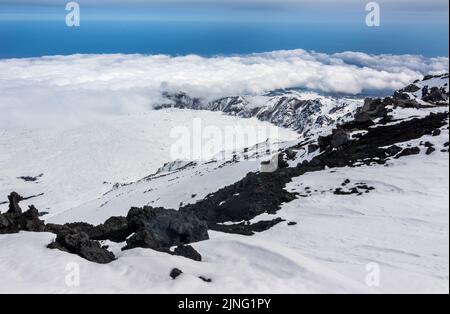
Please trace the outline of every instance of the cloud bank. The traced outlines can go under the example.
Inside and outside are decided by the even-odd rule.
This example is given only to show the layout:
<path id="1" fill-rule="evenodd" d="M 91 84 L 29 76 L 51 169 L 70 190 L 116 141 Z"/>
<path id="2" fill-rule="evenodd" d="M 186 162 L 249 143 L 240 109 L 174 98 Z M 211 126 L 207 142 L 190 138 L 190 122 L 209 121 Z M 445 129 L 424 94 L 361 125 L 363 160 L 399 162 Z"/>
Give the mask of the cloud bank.
<path id="1" fill-rule="evenodd" d="M 277 89 L 298 87 L 326 92 L 356 94 L 366 91 L 394 90 L 401 88 L 425 74 L 448 72 L 449 59 L 445 57 L 429 58 L 412 55 L 371 55 L 355 52 L 345 52 L 332 55 L 301 50 L 291 50 L 241 56 L 217 57 L 206 58 L 195 55 L 174 57 L 163 55 L 83 55 L 59 56 L 25 59 L 12 59 L 0 60 L 0 125 L 26 123 L 30 115 L 37 120 L 39 115 L 59 121 L 62 115 L 67 121 L 81 114 L 94 117 L 94 113 L 120 114 L 148 110 L 153 105 L 161 101 L 160 97 L 162 90 L 177 91 L 184 91 L 194 96 L 206 98 L 213 98 L 241 94 L 258 94 Z"/>

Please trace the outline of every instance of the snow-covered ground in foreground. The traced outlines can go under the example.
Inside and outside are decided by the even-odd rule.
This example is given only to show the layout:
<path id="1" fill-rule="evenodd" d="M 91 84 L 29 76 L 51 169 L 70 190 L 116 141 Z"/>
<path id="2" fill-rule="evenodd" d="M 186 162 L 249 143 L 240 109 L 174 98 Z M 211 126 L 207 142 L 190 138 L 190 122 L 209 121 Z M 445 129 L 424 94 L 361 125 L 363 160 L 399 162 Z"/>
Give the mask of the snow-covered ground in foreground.
<path id="1" fill-rule="evenodd" d="M 282 225 L 277 226 L 259 235 L 258 238 L 276 241 L 298 251 L 330 268 L 355 280 L 363 282 L 368 273 L 366 268 L 369 263 L 377 263 L 380 268 L 380 286 L 377 290 L 384 293 L 449 293 L 449 196 L 448 153 L 436 153 L 426 158 L 423 154 L 389 162 L 387 167 L 375 166 L 356 168 L 347 168 L 307 174 L 294 180 L 287 188 L 305 194 L 305 186 L 319 190 L 308 197 L 300 199 L 285 205 L 279 213 L 282 218 L 299 223 L 289 229 Z M 328 190 L 338 188 L 347 179 L 351 179 L 349 186 L 356 183 L 364 183 L 376 189 L 362 196 L 350 195 L 335 195 Z M 320 191 L 327 191 L 324 195 Z"/>
<path id="2" fill-rule="evenodd" d="M 311 187 L 311 195 L 284 205 L 277 215 L 261 215 L 253 220 L 281 217 L 286 220 L 269 230 L 251 237 L 210 232 L 211 239 L 192 245 L 203 255 L 203 262 L 198 262 L 146 249 L 137 249 L 121 252 L 122 244 L 107 243 L 119 259 L 107 265 L 97 265 L 74 255 L 47 249 L 46 245 L 54 238 L 53 234 L 22 233 L 0 237 L 0 272 L 2 279 L 0 292 L 116 293 L 134 293 L 260 293 L 448 293 L 449 289 L 449 194 L 448 153 L 440 152 L 449 135 L 446 129 L 439 137 L 425 136 L 418 140 L 402 144 L 416 146 L 421 141 L 430 141 L 435 144 L 436 152 L 426 157 L 423 149 L 421 154 L 390 161 L 384 166 L 378 165 L 328 170 L 306 174 L 293 180 L 286 188 L 307 195 L 305 187 Z M 363 183 L 376 189 L 360 195 L 336 195 L 331 192 L 347 179 L 351 180 L 347 187 Z M 365 280 L 371 270 L 365 267 L 374 263 L 380 267 L 379 286 L 368 287 Z M 74 265 L 78 265 L 80 273 L 80 286 L 67 285 L 65 280 L 70 280 Z M 174 266 L 185 272 L 176 280 L 170 279 L 169 274 Z M 175 185 L 190 192 L 196 189 L 187 181 L 182 180 Z M 212 279 L 211 283 L 202 282 L 199 276 Z M 153 180 L 134 184 L 153 185 Z M 162 193 L 161 198 L 168 202 L 170 196 Z M 124 198 L 125 205 L 129 200 L 125 194 Z M 290 227 L 287 222 L 298 222 Z"/>
<path id="3" fill-rule="evenodd" d="M 448 292 L 448 192 L 448 175 L 441 175 L 448 164 L 448 154 L 437 154 L 424 163 L 421 155 L 390 163 L 388 178 L 382 171 L 381 166 L 339 170 L 335 173 L 325 172 L 311 173 L 295 180 L 288 188 L 303 192 L 305 186 L 312 185 L 321 191 L 337 187 L 347 178 L 372 185 L 376 190 L 364 196 L 338 196 L 328 193 L 325 197 L 320 193 L 287 204 L 278 214 L 286 220 L 299 222 L 294 227 L 281 223 L 270 230 L 252 237 L 237 236 L 210 232 L 212 239 L 193 245 L 205 259 L 201 263 L 145 249 L 137 249 L 118 254 L 119 259 L 108 265 L 99 265 L 85 261 L 77 256 L 44 248 L 55 236 L 51 234 L 22 233 L 0 237 L 0 273 L 2 277 L 0 292 L 88 292 L 225 293 L 272 293 L 385 292 Z M 366 265 L 374 261 L 380 265 L 380 287 L 369 288 L 365 285 Z M 71 262 L 80 266 L 80 287 L 66 286 L 66 277 L 72 273 Z M 184 274 L 174 282 L 168 275 L 174 266 L 182 269 Z M 213 283 L 204 283 L 198 276 L 212 279 Z M 414 178 L 404 175 L 414 169 Z"/>
<path id="4" fill-rule="evenodd" d="M 264 241 L 254 238 L 219 234 L 211 232 L 212 239 L 194 245 L 204 256 L 203 262 L 195 262 L 188 259 L 144 249 L 137 249 L 121 253 L 118 260 L 106 265 L 100 265 L 89 262 L 77 256 L 49 249 L 45 247 L 55 236 L 47 233 L 34 234 L 24 233 L 2 236 L 0 240 L 0 272 L 2 279 L 0 286 L 0 293 L 28 292 L 35 293 L 216 293 L 284 293 L 307 293 L 332 291 L 337 292 L 371 292 L 362 284 L 345 277 L 316 261 L 304 256 L 299 252 L 271 242 Z M 174 281 L 168 276 L 173 267 L 177 267 L 185 273 Z M 72 286 L 72 275 L 79 266 L 80 286 Z M 212 283 L 207 283 L 198 278 L 200 276 L 211 279 Z"/>
<path id="5" fill-rule="evenodd" d="M 154 173 L 167 162 L 172 161 L 173 156 L 171 152 L 172 146 L 182 141 L 189 142 L 199 133 L 195 131 L 194 121 L 201 121 L 203 133 L 211 125 L 220 130 L 219 137 L 212 137 L 212 155 L 225 151 L 232 151 L 234 144 L 239 150 L 266 140 L 265 135 L 275 140 L 295 140 L 298 136 L 295 132 L 270 125 L 254 119 L 241 119 L 207 111 L 171 110 L 151 111 L 144 114 L 130 114 L 98 117 L 94 120 L 78 121 L 76 125 L 61 126 L 49 125 L 44 128 L 33 127 L 5 128 L 0 126 L 0 204 L 12 190 L 25 196 L 45 194 L 29 201 L 42 211 L 57 213 L 80 206 L 101 196 L 112 189 L 115 183 L 126 183 L 136 181 Z M 241 141 L 234 141 L 235 136 L 241 129 L 259 132 L 261 138 L 249 136 L 247 145 Z M 184 126 L 188 130 L 186 138 L 170 131 Z M 36 176 L 43 174 L 36 182 L 27 182 L 17 177 L 26 176 Z M 0 211 L 7 210 L 7 205 L 0 206 Z M 105 213 L 104 219 L 110 217 L 112 213 Z M 130 208 L 124 208 L 123 215 Z M 77 220 L 87 218 L 80 216 Z"/>

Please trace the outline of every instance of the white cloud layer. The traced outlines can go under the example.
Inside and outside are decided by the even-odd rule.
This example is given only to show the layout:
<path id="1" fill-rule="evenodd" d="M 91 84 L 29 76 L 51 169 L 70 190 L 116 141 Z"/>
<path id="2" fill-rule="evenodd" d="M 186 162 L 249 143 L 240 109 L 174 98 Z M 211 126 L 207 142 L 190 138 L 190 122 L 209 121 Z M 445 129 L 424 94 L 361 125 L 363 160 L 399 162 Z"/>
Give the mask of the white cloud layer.
<path id="1" fill-rule="evenodd" d="M 328 92 L 356 94 L 366 91 L 399 89 L 425 74 L 448 72 L 449 61 L 447 57 L 428 58 L 411 55 L 371 55 L 355 52 L 345 52 L 331 55 L 300 50 L 293 50 L 229 57 L 216 57 L 206 58 L 194 55 L 175 57 L 160 55 L 149 56 L 141 55 L 85 55 L 57 56 L 27 59 L 12 59 L 0 60 L 0 121 L 1 125 L 28 123 L 30 114 L 37 121 L 38 115 L 60 121 L 62 114 L 67 122 L 80 115 L 91 115 L 95 113 L 105 113 L 116 114 L 133 112 L 149 108 L 160 101 L 161 90 L 185 91 L 194 96 L 210 98 L 240 94 L 257 94 L 280 88 L 298 87 Z"/>

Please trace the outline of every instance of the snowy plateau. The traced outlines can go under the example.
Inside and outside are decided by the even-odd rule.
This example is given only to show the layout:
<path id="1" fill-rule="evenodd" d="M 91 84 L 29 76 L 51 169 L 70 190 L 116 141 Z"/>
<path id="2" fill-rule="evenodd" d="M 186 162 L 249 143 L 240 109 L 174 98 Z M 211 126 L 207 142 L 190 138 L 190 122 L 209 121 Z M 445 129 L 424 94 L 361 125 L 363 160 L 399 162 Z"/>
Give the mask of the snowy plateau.
<path id="1" fill-rule="evenodd" d="M 91 62 L 88 55 L 79 61 L 43 60 L 0 62 L 3 72 L 0 103 L 0 293 L 414 293 L 449 293 L 449 74 L 418 75 L 412 70 L 385 78 L 388 83 L 396 75 L 402 78 L 392 86 L 383 85 L 379 88 L 397 90 L 377 97 L 354 96 L 317 85 L 310 88 L 281 88 L 276 83 L 257 90 L 226 90 L 217 94 L 200 94 L 191 86 L 158 85 L 158 92 L 145 93 L 145 86 L 127 86 L 130 96 L 118 88 L 113 73 L 103 73 L 92 87 L 88 74 L 79 73 L 75 83 L 54 70 L 76 62 Z M 224 142 L 230 142 L 236 134 L 224 134 L 226 127 L 272 130 L 269 135 L 232 147 L 219 143 L 208 158 L 174 159 L 170 151 L 176 141 L 170 131 L 181 126 L 192 132 L 194 119 L 222 130 Z M 261 172 L 261 164 L 275 157 L 279 167 L 273 172 Z M 134 74 L 125 72 L 119 79 L 130 85 Z M 131 109 L 123 105 L 108 107 L 107 102 L 140 104 Z M 58 100 L 76 94 L 70 103 L 59 107 Z M 47 77 L 38 70 L 47 63 L 51 74 Z M 152 97 L 157 100 L 150 105 L 146 97 Z M 246 77 L 255 84 L 258 78 Z"/>

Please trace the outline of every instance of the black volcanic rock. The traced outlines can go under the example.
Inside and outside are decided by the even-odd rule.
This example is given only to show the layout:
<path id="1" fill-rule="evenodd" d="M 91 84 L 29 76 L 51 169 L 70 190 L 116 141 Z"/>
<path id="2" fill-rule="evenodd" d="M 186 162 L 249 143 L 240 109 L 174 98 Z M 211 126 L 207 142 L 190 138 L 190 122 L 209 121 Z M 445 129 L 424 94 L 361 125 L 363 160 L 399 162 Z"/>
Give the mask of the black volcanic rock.
<path id="1" fill-rule="evenodd" d="M 212 279 L 211 278 L 207 278 L 203 276 L 199 276 L 198 278 L 207 283 L 211 283 L 212 281 Z"/>
<path id="2" fill-rule="evenodd" d="M 147 248 L 156 250 L 161 251 L 168 252 L 169 247 L 163 245 L 161 242 L 153 232 L 149 230 L 142 230 L 137 232 L 126 241 L 127 245 L 122 249 L 124 250 L 136 248 Z"/>
<path id="3" fill-rule="evenodd" d="M 432 87 L 431 89 L 426 91 L 427 92 L 423 94 L 422 100 L 430 103 L 437 104 L 448 102 L 448 95 L 445 90 L 444 88 Z"/>
<path id="4" fill-rule="evenodd" d="M 127 246 L 123 249 L 129 249 L 138 247 L 149 248 L 162 251 L 166 251 L 173 246 L 191 243 L 209 239 L 207 224 L 203 221 L 199 220 L 196 216 L 187 214 L 183 212 L 179 211 L 161 208 L 155 208 L 147 206 L 143 208 L 132 208 L 127 215 L 128 226 L 134 234 L 127 241 Z"/>
<path id="5" fill-rule="evenodd" d="M 437 129 L 433 131 L 432 136 L 439 136 L 441 134 L 441 130 L 439 129 Z"/>
<path id="6" fill-rule="evenodd" d="M 123 242 L 133 233 L 128 226 L 128 222 L 127 218 L 123 217 L 111 217 L 102 224 L 95 227 L 93 235 L 91 237 L 96 240 L 110 240 L 118 243 Z"/>
<path id="7" fill-rule="evenodd" d="M 390 156 L 394 156 L 401 152 L 402 150 L 402 148 L 396 145 L 393 145 L 391 146 L 386 149 L 386 153 Z"/>
<path id="8" fill-rule="evenodd" d="M 90 239 L 97 240 L 110 240 L 114 242 L 120 243 L 125 241 L 128 236 L 132 233 L 128 227 L 128 220 L 124 217 L 111 217 L 104 223 L 97 226 L 82 222 L 71 223 L 67 223 L 63 225 L 51 224 L 47 224 L 47 231 L 52 232 L 58 234 L 62 232 L 66 232 L 69 230 L 73 230 L 86 233 Z"/>
<path id="9" fill-rule="evenodd" d="M 436 151 L 437 150 L 433 147 L 428 147 L 426 151 L 426 155 L 431 155 L 432 153 Z"/>
<path id="10" fill-rule="evenodd" d="M 199 261 L 199 263 L 202 259 L 202 257 L 192 246 L 188 245 L 180 245 L 176 247 L 173 253 L 173 255 L 181 256 L 187 258 L 191 259 L 195 261 Z"/>
<path id="11" fill-rule="evenodd" d="M 308 154 L 310 154 L 316 151 L 320 148 L 319 145 L 314 144 L 310 144 L 309 146 L 308 144 Z"/>
<path id="12" fill-rule="evenodd" d="M 12 192 L 8 197 L 9 205 L 8 213 L 13 214 L 21 214 L 22 212 L 22 210 L 20 206 L 19 205 L 20 201 L 24 200 L 24 198 L 16 192 Z"/>
<path id="13" fill-rule="evenodd" d="M 9 205 L 9 210 L 4 214 L 0 214 L 0 234 L 17 233 L 21 231 L 38 232 L 42 232 L 46 231 L 46 227 L 44 222 L 40 218 L 43 214 L 36 209 L 34 205 L 31 205 L 27 211 L 23 212 L 19 204 L 21 201 L 32 198 L 37 196 L 33 196 L 25 198 L 13 191 L 8 197 Z"/>
<path id="14" fill-rule="evenodd" d="M 210 229 L 221 232 L 233 234 L 238 234 L 242 235 L 251 236 L 255 234 L 255 232 L 263 232 L 284 221 L 284 220 L 280 218 L 276 218 L 276 219 L 264 221 L 260 221 L 253 224 L 243 222 L 241 223 L 223 225 L 225 224 L 217 224 L 210 226 Z"/>
<path id="15" fill-rule="evenodd" d="M 318 143 L 321 150 L 322 151 L 324 151 L 329 148 L 338 148 L 351 142 L 350 137 L 348 133 L 345 129 L 341 128 L 337 128 L 332 130 L 332 134 L 327 136 L 320 136 L 318 139 Z"/>
<path id="16" fill-rule="evenodd" d="M 17 233 L 21 231 L 37 232 L 41 232 L 45 231 L 45 223 L 40 219 L 40 215 L 38 211 L 32 204 L 26 212 L 10 211 L 4 214 L 0 214 L 0 234 L 6 234 Z"/>
<path id="17" fill-rule="evenodd" d="M 21 176 L 17 178 L 20 179 L 26 182 L 36 182 L 39 178 L 43 177 L 44 174 L 41 174 L 37 176 Z"/>
<path id="18" fill-rule="evenodd" d="M 97 240 L 108 240 L 119 243 L 126 241 L 127 245 L 122 249 L 141 248 L 149 248 L 164 252 L 170 253 L 170 246 L 181 245 L 208 239 L 207 225 L 193 216 L 186 216 L 177 211 L 158 208 L 146 207 L 142 208 L 132 208 L 129 212 L 127 217 L 111 217 L 101 225 L 95 226 L 84 222 L 68 223 L 64 225 L 48 224 L 45 230 L 57 234 L 56 241 L 48 246 L 78 255 L 90 261 L 98 263 L 107 263 L 114 260 L 114 256 L 105 247 L 101 247 Z M 198 258 L 191 249 L 188 247 L 178 250 L 178 253 L 191 257 Z"/>
<path id="19" fill-rule="evenodd" d="M 408 86 L 404 88 L 399 91 L 401 93 L 414 93 L 420 90 L 420 89 L 417 85 L 413 84 L 412 84 L 408 85 Z"/>
<path id="20" fill-rule="evenodd" d="M 365 122 L 372 121 L 378 118 L 383 118 L 387 117 L 388 112 L 386 107 L 392 103 L 390 98 L 384 99 L 365 99 L 364 105 L 360 110 L 355 116 L 355 122 Z"/>
<path id="21" fill-rule="evenodd" d="M 338 195 L 345 195 L 358 194 L 360 193 L 357 188 L 352 188 L 348 191 L 344 191 L 342 188 L 338 188 L 334 190 L 333 194 Z"/>
<path id="22" fill-rule="evenodd" d="M 338 148 L 349 143 L 350 141 L 350 137 L 348 133 L 344 130 L 340 128 L 336 129 L 334 129 L 331 136 L 331 147 L 334 148 Z"/>
<path id="23" fill-rule="evenodd" d="M 170 273 L 170 277 L 173 279 L 175 279 L 180 276 L 183 272 L 179 269 L 177 268 L 173 268 L 175 269 L 172 269 Z"/>
<path id="24" fill-rule="evenodd" d="M 350 184 L 351 181 L 349 180 L 351 179 L 348 179 L 344 180 L 344 182 L 340 185 L 345 186 L 347 185 Z"/>
<path id="25" fill-rule="evenodd" d="M 59 249 L 59 250 L 78 255 L 83 258 L 89 261 L 101 264 L 106 264 L 111 262 L 115 260 L 114 254 L 110 252 L 104 247 L 102 247 L 98 241 L 90 240 L 89 236 L 85 233 L 81 231 L 73 230 L 66 230 L 68 231 L 61 232 L 57 235 L 56 240 L 48 245 L 48 248 L 53 249 Z"/>
<path id="26" fill-rule="evenodd" d="M 289 202 L 295 199 L 296 194 L 290 193 L 283 188 L 291 179 L 292 168 L 280 168 L 272 173 L 248 173 L 246 177 L 232 185 L 225 187 L 214 193 L 209 195 L 204 199 L 196 203 L 180 208 L 180 212 L 190 216 L 195 216 L 204 221 L 211 227 L 219 223 L 248 221 L 260 214 L 264 213 L 275 214 L 281 203 Z"/>
<path id="27" fill-rule="evenodd" d="M 319 136 L 318 141 L 318 145 L 320 149 L 321 152 L 325 151 L 325 150 L 331 146 L 331 136 Z"/>
<path id="28" fill-rule="evenodd" d="M 420 148 L 418 147 L 412 147 L 410 148 L 406 148 L 401 151 L 395 158 L 397 159 L 401 157 L 407 156 L 420 154 Z"/>

